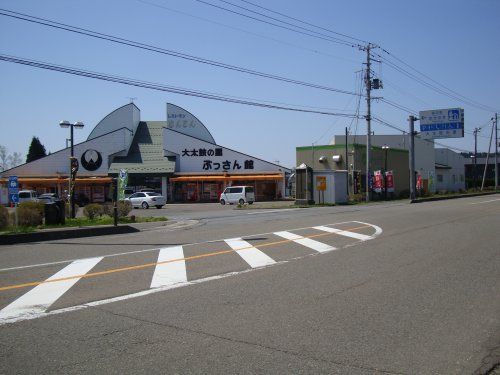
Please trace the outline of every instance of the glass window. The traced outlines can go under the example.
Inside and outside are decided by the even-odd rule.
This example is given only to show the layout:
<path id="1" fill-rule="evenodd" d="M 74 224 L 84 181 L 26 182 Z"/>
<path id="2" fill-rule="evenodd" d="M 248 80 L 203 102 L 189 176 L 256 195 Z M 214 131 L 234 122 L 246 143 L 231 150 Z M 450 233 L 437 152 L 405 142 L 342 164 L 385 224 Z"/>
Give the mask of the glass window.
<path id="1" fill-rule="evenodd" d="M 30 198 L 31 196 L 32 195 L 28 192 L 20 192 L 19 194 L 19 198 Z"/>
<path id="2" fill-rule="evenodd" d="M 437 174 L 437 181 L 439 182 L 443 182 L 443 175 L 439 174 Z"/>
<path id="3" fill-rule="evenodd" d="M 252 187 L 246 187 L 246 192 L 248 193 L 252 193 L 254 192 L 254 188 Z"/>
<path id="4" fill-rule="evenodd" d="M 244 188 L 240 187 L 238 188 L 232 188 L 232 192 L 235 193 L 242 193 L 243 189 Z"/>

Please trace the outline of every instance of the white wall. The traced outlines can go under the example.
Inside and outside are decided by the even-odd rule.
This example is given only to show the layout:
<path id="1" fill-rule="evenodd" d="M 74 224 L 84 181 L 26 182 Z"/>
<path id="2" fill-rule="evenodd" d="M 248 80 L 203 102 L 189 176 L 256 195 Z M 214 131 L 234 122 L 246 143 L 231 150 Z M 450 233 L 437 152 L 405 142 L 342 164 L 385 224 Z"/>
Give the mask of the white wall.
<path id="1" fill-rule="evenodd" d="M 109 168 L 108 162 L 109 156 L 123 150 L 124 148 L 128 147 L 126 134 L 131 132 L 126 129 L 121 129 L 103 136 L 78 144 L 74 146 L 74 154 L 78 159 L 80 165 L 78 173 L 78 177 L 91 176 L 106 176 Z M 70 147 L 49 155 L 45 157 L 9 170 L 0 174 L 3 177 L 11 176 L 28 177 L 57 177 L 59 174 L 68 176 L 69 172 L 69 167 Z M 98 151 L 102 157 L 102 164 L 96 171 L 88 171 L 83 168 L 80 159 L 84 152 L 90 149 Z"/>
<path id="2" fill-rule="evenodd" d="M 458 191 L 460 189 L 465 190 L 465 163 L 466 159 L 460 154 L 448 149 L 441 148 L 439 149 L 435 149 L 435 155 L 436 163 L 446 166 L 451 167 L 451 169 L 446 169 L 436 168 L 436 190 Z M 442 175 L 442 181 L 439 181 L 439 175 Z"/>
<path id="3" fill-rule="evenodd" d="M 424 179 L 428 179 L 429 173 L 434 173 L 435 169 L 435 163 L 434 142 L 429 140 L 424 140 L 418 137 L 415 137 L 415 169 Z M 371 137 L 372 146 L 382 147 L 383 145 L 387 145 L 392 148 L 407 150 L 409 150 L 409 135 L 375 135 Z M 354 143 L 366 145 L 366 135 L 360 135 L 354 136 L 350 135 L 348 138 L 348 144 Z M 335 135 L 329 144 L 345 144 L 345 136 Z"/>
<path id="4" fill-rule="evenodd" d="M 176 172 L 189 173 L 197 173 L 201 174 L 208 173 L 221 173 L 226 172 L 232 174 L 248 174 L 262 172 L 284 172 L 285 168 L 278 165 L 261 160 L 245 154 L 186 135 L 170 129 L 164 128 L 163 136 L 164 150 L 177 154 Z M 198 154 L 200 149 L 206 150 L 207 155 L 203 156 L 193 156 L 191 151 L 196 150 Z M 209 150 L 215 153 L 215 149 L 222 149 L 222 156 L 208 155 Z M 224 169 L 224 162 L 229 162 L 229 169 Z M 253 164 L 253 169 L 245 168 L 245 165 Z M 236 163 L 240 168 L 235 168 Z M 189 154 L 185 156 L 185 150 Z"/>

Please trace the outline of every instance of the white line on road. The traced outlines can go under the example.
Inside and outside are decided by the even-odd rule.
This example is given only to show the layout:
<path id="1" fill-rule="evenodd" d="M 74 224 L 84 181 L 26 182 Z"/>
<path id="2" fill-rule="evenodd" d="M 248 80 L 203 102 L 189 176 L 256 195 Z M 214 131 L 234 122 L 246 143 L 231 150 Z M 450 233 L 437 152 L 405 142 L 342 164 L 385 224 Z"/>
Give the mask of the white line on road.
<path id="1" fill-rule="evenodd" d="M 496 201 L 500 201 L 500 198 L 496 199 L 484 201 L 471 203 L 468 203 L 472 205 L 479 204 L 488 203 Z"/>
<path id="2" fill-rule="evenodd" d="M 246 241 L 245 241 L 240 238 L 234 238 L 232 239 L 226 239 L 225 242 L 234 250 L 253 268 L 261 267 L 276 263 L 273 259 L 260 250 L 256 248 Z"/>
<path id="3" fill-rule="evenodd" d="M 174 247 L 162 248 L 158 255 L 158 259 L 152 279 L 150 288 L 155 288 L 174 284 L 187 281 L 186 264 L 184 258 L 183 246 L 176 246 Z M 160 263 L 162 262 L 169 262 L 167 263 Z"/>
<path id="4" fill-rule="evenodd" d="M 325 252 L 329 251 L 336 250 L 336 248 L 332 246 L 323 243 L 309 238 L 305 238 L 302 236 L 286 231 L 272 233 L 278 236 L 292 241 L 312 249 L 319 252 Z"/>
<path id="5" fill-rule="evenodd" d="M 269 213 L 281 212 L 292 211 L 303 210 L 303 208 L 293 208 L 289 209 L 283 209 L 269 210 L 253 212 L 245 213 L 248 215 L 253 215 Z"/>
<path id="6" fill-rule="evenodd" d="M 91 302 L 47 312 L 43 309 L 34 310 L 32 314 L 14 315 L 12 314 L 3 316 L 0 320 L 0 326 L 17 322 L 51 316 L 69 312 L 73 312 L 89 308 L 132 299 L 186 286 L 195 285 L 214 280 L 221 279 L 246 273 L 254 270 L 257 268 L 251 268 L 242 271 L 230 272 L 225 274 L 212 276 L 201 279 L 182 282 L 145 290 L 134 293 Z M 337 225 L 350 223 L 354 222 L 372 227 L 376 231 L 372 238 L 376 237 L 382 233 L 382 229 L 375 225 L 357 221 L 349 221 L 330 224 L 326 225 Z M 273 264 L 282 264 L 312 256 L 318 255 L 318 253 L 313 253 L 287 260 L 276 262 Z M 73 263 L 61 271 L 66 270 L 75 263 L 81 262 L 86 263 L 91 261 L 91 259 L 84 259 Z M 80 275 L 89 271 L 93 267 L 89 267 L 89 269 L 84 272 L 81 270 L 71 272 L 69 273 Z M 272 233 L 264 233 L 262 234 L 255 234 L 248 237 L 256 237 Z M 33 289 L 32 291 L 40 287 L 51 285 L 49 284 L 41 284 Z M 96 265 L 103 257 L 95 258 Z M 355 245 L 353 243 L 342 247 L 345 248 Z M 60 277 L 59 273 L 50 278 Z M 306 229 L 311 227 L 293 229 L 295 230 Z M 146 251 L 153 251 L 159 249 L 150 249 Z M 76 283 L 79 279 L 72 279 L 72 280 Z M 218 242 L 216 241 L 208 241 L 211 242 Z"/>
<path id="7" fill-rule="evenodd" d="M 325 232 L 332 233 L 344 236 L 357 239 L 364 241 L 372 239 L 374 237 L 354 232 L 346 231 L 335 228 L 333 228 L 325 226 L 317 226 L 312 228 Z"/>
<path id="8" fill-rule="evenodd" d="M 0 311 L 0 322 L 14 318 L 28 318 L 32 316 L 37 316 L 44 312 L 76 283 L 82 278 L 74 278 L 78 275 L 83 275 L 87 273 L 98 263 L 104 258 L 98 257 L 75 261 L 47 279 L 45 283 L 38 285 L 34 288 L 20 297 Z M 61 281 L 55 282 L 46 282 L 57 278 Z M 69 278 L 66 280 L 61 280 L 60 279 Z"/>
<path id="9" fill-rule="evenodd" d="M 0 272 L 3 272 L 17 270 L 32 268 L 42 267 L 61 264 L 65 264 L 80 260 L 83 258 L 72 258 L 72 259 L 50 262 L 19 266 L 4 268 L 0 269 Z M 147 249 L 135 250 L 131 251 L 100 255 L 99 256 L 104 258 L 121 256 L 142 253 L 156 251 L 158 251 L 158 248 L 149 248 Z M 340 222 L 336 223 L 326 224 L 325 225 L 329 226 L 346 224 L 351 223 L 359 223 L 368 226 L 373 227 L 377 232 L 372 236 L 374 237 L 378 236 L 382 232 L 381 228 L 371 224 L 358 221 L 347 221 L 345 222 Z M 214 243 L 224 241 L 220 239 L 214 240 L 189 243 L 183 244 L 184 247 L 189 246 L 199 245 L 207 243 Z M 247 238 L 263 236 L 268 235 L 274 232 L 266 232 L 264 233 L 255 234 L 248 236 L 244 236 Z M 310 227 L 303 227 L 299 228 L 290 229 L 289 231 L 295 231 L 299 230 L 310 229 Z"/>

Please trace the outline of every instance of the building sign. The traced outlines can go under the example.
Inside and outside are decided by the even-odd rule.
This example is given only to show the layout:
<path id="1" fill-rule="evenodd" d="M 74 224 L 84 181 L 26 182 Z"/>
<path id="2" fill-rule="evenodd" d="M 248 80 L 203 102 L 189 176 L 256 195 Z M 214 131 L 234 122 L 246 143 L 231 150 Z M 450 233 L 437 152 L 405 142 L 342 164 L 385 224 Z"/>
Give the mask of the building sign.
<path id="1" fill-rule="evenodd" d="M 81 160 L 80 160 L 82 165 L 86 170 L 90 171 L 94 171 L 98 169 L 102 164 L 102 158 L 101 154 L 97 151 L 93 149 L 87 149 L 82 155 Z"/>
<path id="2" fill-rule="evenodd" d="M 327 185 L 326 180 L 326 176 L 316 176 L 316 190 L 321 191 L 326 191 L 326 187 Z"/>
<path id="3" fill-rule="evenodd" d="M 394 192 L 394 180 L 393 171 L 386 171 L 385 174 L 386 182 L 386 186 L 387 192 Z"/>
<path id="4" fill-rule="evenodd" d="M 464 110 L 460 108 L 450 108 L 448 109 L 444 109 L 423 111 L 419 112 L 421 137 L 425 139 L 446 138 L 451 138 L 464 137 Z"/>
<path id="5" fill-rule="evenodd" d="M 196 117 L 186 110 L 173 104 L 167 103 L 167 128 L 199 139 L 210 143 L 215 144 L 215 141 L 208 130 L 201 121 L 196 118 Z"/>
<path id="6" fill-rule="evenodd" d="M 195 148 L 189 149 L 185 148 L 182 150 L 181 157 L 194 157 L 203 158 L 201 168 L 204 171 L 223 171 L 250 170 L 254 169 L 254 159 L 240 160 L 209 159 L 208 157 L 223 157 L 224 155 L 223 148 L 217 147 L 213 148 Z"/>

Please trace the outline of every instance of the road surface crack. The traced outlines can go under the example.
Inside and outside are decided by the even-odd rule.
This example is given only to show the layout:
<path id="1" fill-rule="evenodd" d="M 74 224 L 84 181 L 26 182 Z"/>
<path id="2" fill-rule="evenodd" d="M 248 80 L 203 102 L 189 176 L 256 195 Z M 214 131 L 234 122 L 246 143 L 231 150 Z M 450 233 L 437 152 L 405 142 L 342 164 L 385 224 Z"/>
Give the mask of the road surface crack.
<path id="1" fill-rule="evenodd" d="M 183 332 L 187 332 L 214 338 L 220 340 L 228 341 L 234 343 L 247 345 L 263 349 L 277 352 L 296 357 L 301 357 L 305 359 L 332 364 L 339 366 L 348 367 L 392 375 L 401 375 L 405 373 L 392 371 L 366 366 L 365 366 L 326 359 L 300 353 L 287 349 L 279 348 L 239 339 L 218 335 L 200 330 L 183 327 L 167 323 L 158 322 L 142 318 L 140 318 L 107 310 L 101 307 L 97 307 L 95 308 L 101 311 L 118 317 L 127 318 L 136 321 L 148 324 L 172 329 Z"/>

